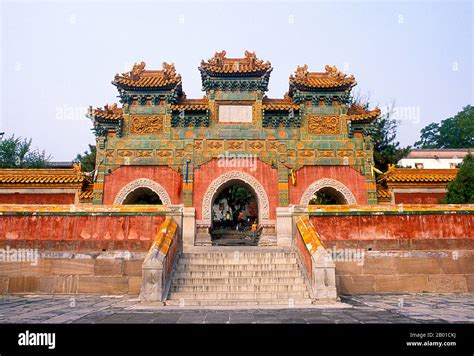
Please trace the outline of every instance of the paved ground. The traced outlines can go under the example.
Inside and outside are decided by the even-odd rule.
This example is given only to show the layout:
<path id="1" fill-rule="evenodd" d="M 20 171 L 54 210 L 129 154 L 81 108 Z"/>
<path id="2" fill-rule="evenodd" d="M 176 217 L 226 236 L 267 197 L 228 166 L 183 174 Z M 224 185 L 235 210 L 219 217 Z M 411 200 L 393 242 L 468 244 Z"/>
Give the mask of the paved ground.
<path id="1" fill-rule="evenodd" d="M 273 309 L 268 308 L 248 309 L 192 309 L 142 306 L 136 298 L 116 296 L 6 296 L 0 297 L 0 323 L 7 323 L 337 323 L 474 323 L 474 298 L 472 294 L 417 294 L 395 295 L 376 295 L 342 296 L 342 303 L 335 305 L 319 305 L 303 309 L 299 308 Z"/>

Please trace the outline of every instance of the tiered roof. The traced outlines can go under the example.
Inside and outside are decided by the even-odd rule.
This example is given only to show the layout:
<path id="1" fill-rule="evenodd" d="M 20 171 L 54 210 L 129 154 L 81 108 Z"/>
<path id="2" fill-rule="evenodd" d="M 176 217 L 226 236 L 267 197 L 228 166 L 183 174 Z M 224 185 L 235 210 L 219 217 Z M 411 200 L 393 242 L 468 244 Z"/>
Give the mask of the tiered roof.
<path id="1" fill-rule="evenodd" d="M 290 93 L 296 89 L 304 91 L 327 90 L 349 90 L 357 84 L 353 75 L 349 76 L 341 72 L 334 66 L 332 67 L 328 65 L 325 66 L 325 72 L 309 72 L 307 64 L 302 66 L 298 66 L 294 74 L 290 75 L 289 79 L 290 85 Z"/>
<path id="2" fill-rule="evenodd" d="M 244 58 L 227 58 L 225 49 L 223 51 L 215 53 L 213 57 L 208 60 L 207 62 L 203 60 L 200 65 L 199 70 L 206 73 L 211 76 L 259 76 L 272 70 L 271 63 L 268 61 L 265 62 L 257 58 L 255 52 L 244 51 Z"/>
<path id="3" fill-rule="evenodd" d="M 108 104 L 106 105 L 102 108 L 93 108 L 90 106 L 88 110 L 87 116 L 91 118 L 97 119 L 114 120 L 123 119 L 123 109 L 119 107 L 118 107 L 116 103 L 110 105 Z"/>
<path id="4" fill-rule="evenodd" d="M 176 73 L 174 64 L 169 64 L 165 62 L 162 64 L 163 68 L 162 70 L 145 70 L 146 65 L 143 61 L 134 65 L 131 71 L 121 74 L 117 74 L 112 82 L 115 85 L 120 88 L 127 89 L 132 89 L 163 90 L 172 89 L 177 87 L 181 87 L 181 76 Z"/>
<path id="5" fill-rule="evenodd" d="M 81 172 L 79 166 L 75 166 L 74 168 L 68 169 L 4 169 L 0 170 L 0 188 L 35 188 L 39 187 L 44 188 L 81 188 L 84 183 L 90 179 L 85 174 Z"/>
<path id="6" fill-rule="evenodd" d="M 171 109 L 174 111 L 182 111 L 180 110 L 189 111 L 205 111 L 209 109 L 209 102 L 207 97 L 203 97 L 202 99 L 187 99 L 183 97 L 175 104 L 171 105 Z"/>
<path id="7" fill-rule="evenodd" d="M 460 169 L 427 169 L 405 168 L 395 168 L 394 166 L 390 166 L 388 171 L 377 180 L 385 186 L 389 187 L 413 187 L 436 186 L 445 187 L 450 182 L 454 180 Z"/>
<path id="8" fill-rule="evenodd" d="M 376 188 L 377 190 L 377 198 L 378 202 L 390 202 L 391 200 L 391 195 L 389 190 L 382 185 L 378 183 Z"/>
<path id="9" fill-rule="evenodd" d="M 362 123 L 369 123 L 381 116 L 381 110 L 377 107 L 372 110 L 367 110 L 361 105 L 353 103 L 349 108 L 347 114 L 347 119 L 353 122 Z"/>
<path id="10" fill-rule="evenodd" d="M 262 108 L 263 110 L 272 111 L 285 111 L 293 109 L 294 110 L 299 110 L 300 106 L 294 103 L 292 99 L 290 97 L 286 96 L 282 99 L 273 99 L 265 97 L 263 98 L 262 103 Z"/>

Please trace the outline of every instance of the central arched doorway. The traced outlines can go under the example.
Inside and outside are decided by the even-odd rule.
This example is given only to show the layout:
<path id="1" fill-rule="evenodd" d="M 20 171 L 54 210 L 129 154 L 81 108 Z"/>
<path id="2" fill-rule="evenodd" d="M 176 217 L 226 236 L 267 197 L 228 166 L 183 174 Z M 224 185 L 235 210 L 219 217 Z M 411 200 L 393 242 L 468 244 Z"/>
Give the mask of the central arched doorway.
<path id="1" fill-rule="evenodd" d="M 254 190 L 248 183 L 238 180 L 231 180 L 222 185 L 216 192 L 212 201 L 211 212 L 212 219 L 210 232 L 213 245 L 227 246 L 244 245 L 257 245 L 258 236 L 254 239 L 252 228 L 253 223 L 258 224 L 258 218 L 259 214 L 257 197 Z"/>
<path id="2" fill-rule="evenodd" d="M 269 235 L 269 230 L 272 226 L 269 220 L 270 216 L 270 208 L 269 199 L 264 187 L 257 178 L 245 172 L 237 171 L 229 171 L 215 178 L 209 185 L 202 198 L 201 213 L 202 211 L 202 220 L 197 221 L 196 226 L 196 244 L 206 245 L 211 244 L 211 231 L 214 227 L 213 220 L 213 206 L 222 191 L 228 187 L 234 185 L 239 185 L 244 187 L 256 198 L 258 221 L 259 237 L 266 241 Z"/>

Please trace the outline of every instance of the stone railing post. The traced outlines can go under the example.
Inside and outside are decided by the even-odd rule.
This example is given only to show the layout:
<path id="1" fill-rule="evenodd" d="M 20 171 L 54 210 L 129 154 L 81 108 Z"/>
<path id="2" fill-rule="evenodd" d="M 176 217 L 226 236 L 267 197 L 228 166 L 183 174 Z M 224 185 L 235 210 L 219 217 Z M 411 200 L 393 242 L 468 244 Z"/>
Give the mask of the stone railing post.
<path id="1" fill-rule="evenodd" d="M 313 268 L 312 279 L 312 285 L 314 298 L 318 300 L 337 300 L 337 295 L 335 273 L 335 265 L 329 253 L 320 245 L 312 256 L 312 264 Z"/>

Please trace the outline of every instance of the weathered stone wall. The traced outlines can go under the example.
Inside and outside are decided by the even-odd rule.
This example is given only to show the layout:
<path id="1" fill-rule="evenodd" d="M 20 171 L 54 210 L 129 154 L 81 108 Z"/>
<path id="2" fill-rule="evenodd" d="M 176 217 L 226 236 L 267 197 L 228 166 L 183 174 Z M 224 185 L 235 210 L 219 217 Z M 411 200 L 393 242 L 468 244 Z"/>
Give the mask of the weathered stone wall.
<path id="1" fill-rule="evenodd" d="M 336 273 L 338 292 L 350 294 L 390 292 L 467 292 L 474 293 L 474 206 L 426 205 L 422 206 L 410 205 L 388 206 L 373 206 L 369 208 L 359 207 L 346 207 L 310 208 L 311 221 L 320 235 L 326 247 L 332 250 L 336 265 Z"/>
<path id="2" fill-rule="evenodd" d="M 157 230 L 166 217 L 166 207 L 141 207 L 139 212 L 136 207 L 80 207 L 72 205 L 36 206 L 30 205 L 28 206 L 0 206 L 0 249 L 9 246 L 13 248 L 36 248 L 42 251 L 105 251 L 114 250 L 147 251 Z"/>
<path id="3" fill-rule="evenodd" d="M 437 204 L 447 193 L 438 193 L 434 192 L 426 193 L 415 192 L 407 193 L 395 192 L 395 203 L 398 204 L 402 203 L 409 204 Z"/>
<path id="4" fill-rule="evenodd" d="M 57 205 L 0 206 L 0 294 L 9 293 L 22 293 L 71 294 L 82 293 L 105 294 L 138 294 L 140 290 L 143 259 L 151 244 L 156 233 L 169 211 L 164 207 L 124 207 Z"/>
<path id="5" fill-rule="evenodd" d="M 406 206 L 394 207 L 392 211 L 377 210 L 375 206 L 372 211 L 362 211 L 355 208 L 351 211 L 332 211 L 328 210 L 320 213 L 311 213 L 311 221 L 324 241 L 343 241 L 347 240 L 356 241 L 381 240 L 425 240 L 448 239 L 454 240 L 461 239 L 474 239 L 474 211 L 454 211 L 446 210 L 430 211 L 429 206 L 418 208 L 410 208 Z"/>
<path id="6" fill-rule="evenodd" d="M 41 253 L 36 264 L 29 262 L 0 262 L 0 294 L 32 293 L 45 294 L 75 294 L 79 293 L 90 294 L 139 294 L 141 285 L 142 265 L 145 253 L 84 253 L 80 254 L 67 252 L 60 252 L 56 253 Z"/>
<path id="7" fill-rule="evenodd" d="M 314 207 L 306 210 L 326 247 L 332 253 L 335 260 L 338 292 L 347 294 L 389 292 L 474 292 L 474 206 L 400 206 L 330 207 L 326 208 Z M 139 294 L 141 279 L 141 265 L 158 228 L 170 212 L 164 207 L 110 207 L 51 206 L 33 206 L 0 206 L 0 249 L 19 248 L 38 249 L 40 256 L 35 266 L 30 261 L 18 262 L 0 262 L 0 293 L 58 293 Z M 363 253 L 363 263 L 356 259 L 339 260 L 338 254 L 340 250 Z"/>
<path id="8" fill-rule="evenodd" d="M 354 294 L 387 292 L 394 293 L 419 292 L 465 292 L 474 293 L 474 250 L 402 251 L 366 251 L 363 264 L 352 261 L 336 262 L 336 281 L 339 294 Z"/>
<path id="9" fill-rule="evenodd" d="M 23 193 L 0 194 L 0 204 L 73 204 L 75 201 L 75 193 L 25 193 L 21 192 Z"/>

